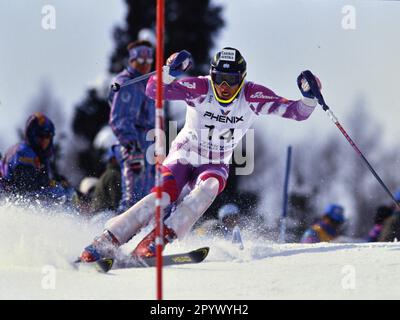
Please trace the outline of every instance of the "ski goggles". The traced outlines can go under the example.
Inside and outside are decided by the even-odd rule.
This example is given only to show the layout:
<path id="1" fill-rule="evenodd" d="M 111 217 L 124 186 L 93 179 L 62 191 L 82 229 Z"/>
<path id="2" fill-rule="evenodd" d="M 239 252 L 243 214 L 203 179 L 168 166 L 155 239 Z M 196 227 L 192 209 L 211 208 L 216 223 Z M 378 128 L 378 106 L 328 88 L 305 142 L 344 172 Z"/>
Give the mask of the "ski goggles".
<path id="1" fill-rule="evenodd" d="M 37 133 L 37 137 L 40 138 L 52 138 L 54 135 L 54 133 L 50 131 L 41 131 Z"/>
<path id="2" fill-rule="evenodd" d="M 142 59 L 143 62 L 142 63 L 144 62 L 144 59 L 150 60 L 150 58 L 153 62 L 153 52 L 152 48 L 143 45 L 141 46 L 135 47 L 129 50 L 129 60 L 137 60 Z"/>
<path id="3" fill-rule="evenodd" d="M 211 74 L 211 78 L 213 82 L 217 85 L 220 85 L 224 82 L 229 86 L 239 85 L 242 79 L 241 75 L 239 72 L 235 73 L 225 73 L 216 71 L 212 71 Z"/>
<path id="4" fill-rule="evenodd" d="M 142 64 L 146 63 L 147 64 L 152 64 L 154 60 L 153 58 L 144 58 L 140 57 L 136 59 L 137 63 Z"/>

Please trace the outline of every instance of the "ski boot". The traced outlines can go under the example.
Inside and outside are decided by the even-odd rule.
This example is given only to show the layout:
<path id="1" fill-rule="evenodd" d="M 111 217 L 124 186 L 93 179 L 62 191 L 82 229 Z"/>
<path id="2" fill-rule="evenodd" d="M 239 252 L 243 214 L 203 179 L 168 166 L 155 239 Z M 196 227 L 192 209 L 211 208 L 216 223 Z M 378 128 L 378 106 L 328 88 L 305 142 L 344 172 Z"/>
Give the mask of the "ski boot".
<path id="1" fill-rule="evenodd" d="M 94 262 L 102 258 L 114 258 L 117 249 L 120 245 L 118 241 L 112 233 L 107 230 L 105 230 L 101 236 L 95 238 L 92 244 L 91 244 L 85 248 L 81 255 L 78 259 L 79 262 L 85 262 L 87 263 Z"/>
<path id="2" fill-rule="evenodd" d="M 155 244 L 156 234 L 155 229 L 153 229 L 137 246 L 131 254 L 134 258 L 150 258 L 155 257 L 156 253 L 156 242 Z M 173 230 L 164 225 L 163 228 L 163 234 L 164 232 L 163 239 L 164 245 L 163 250 L 167 243 L 173 242 L 177 237 L 177 236 Z"/>

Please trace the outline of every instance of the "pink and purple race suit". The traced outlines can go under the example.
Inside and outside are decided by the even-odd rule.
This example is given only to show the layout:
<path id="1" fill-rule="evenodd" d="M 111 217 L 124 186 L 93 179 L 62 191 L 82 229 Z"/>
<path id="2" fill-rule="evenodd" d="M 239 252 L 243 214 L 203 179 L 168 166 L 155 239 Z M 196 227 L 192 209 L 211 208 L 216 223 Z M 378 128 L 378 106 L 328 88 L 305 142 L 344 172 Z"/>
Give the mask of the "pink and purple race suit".
<path id="1" fill-rule="evenodd" d="M 316 99 L 303 98 L 302 100 L 292 101 L 276 95 L 273 91 L 261 85 L 245 81 L 235 99 L 230 104 L 222 104 L 217 101 L 211 79 L 207 77 L 187 77 L 164 86 L 164 100 L 181 100 L 187 102 L 187 109 L 185 125 L 173 142 L 169 153 L 163 164 L 164 185 L 173 193 L 174 197 L 179 195 L 184 185 L 188 183 L 192 185 L 209 177 L 216 177 L 220 183 L 220 192 L 225 186 L 233 151 L 252 124 L 258 115 L 274 115 L 299 121 L 307 119 L 313 111 L 316 105 Z M 156 77 L 152 76 L 149 80 L 146 89 L 146 94 L 155 100 L 156 92 Z"/>

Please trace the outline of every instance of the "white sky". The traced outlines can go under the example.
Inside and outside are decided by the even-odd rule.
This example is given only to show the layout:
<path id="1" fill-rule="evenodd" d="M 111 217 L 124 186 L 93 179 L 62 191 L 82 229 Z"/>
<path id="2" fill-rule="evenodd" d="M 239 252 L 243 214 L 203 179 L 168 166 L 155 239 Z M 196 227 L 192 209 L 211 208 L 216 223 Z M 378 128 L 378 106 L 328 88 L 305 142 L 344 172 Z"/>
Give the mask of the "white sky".
<path id="1" fill-rule="evenodd" d="M 343 121 L 357 99 L 364 97 L 369 111 L 385 128 L 386 142 L 397 142 L 398 123 L 400 105 L 397 100 L 398 94 L 398 80 L 400 49 L 400 42 L 396 40 L 400 29 L 400 2 L 388 1 L 292 1 L 287 0 L 273 1 L 247 0 L 245 6 L 239 5 L 239 1 L 217 1 L 226 5 L 227 28 L 221 33 L 220 46 L 233 46 L 239 48 L 248 62 L 248 78 L 269 87 L 279 94 L 289 98 L 296 99 L 300 96 L 295 82 L 298 74 L 305 69 L 309 69 L 319 76 L 323 84 L 323 91 L 326 102 L 342 122 L 347 131 L 352 131 Z M 299 123 L 273 118 L 258 121 L 258 125 L 266 123 L 276 129 L 286 131 L 290 139 L 303 136 L 304 130 L 312 130 L 317 133 L 327 130 L 337 130 L 324 113 L 318 109 L 307 123 Z M 346 30 L 342 28 L 342 21 L 345 16 L 342 12 L 344 5 L 351 5 L 355 8 L 356 30 Z"/>
<path id="2" fill-rule="evenodd" d="M 358 98 L 364 95 L 370 114 L 384 125 L 386 141 L 397 143 L 397 126 L 400 106 L 397 101 L 400 46 L 397 35 L 400 28 L 400 2 L 390 1 L 351 1 L 239 0 L 215 0 L 225 6 L 226 27 L 219 35 L 216 49 L 225 46 L 237 47 L 246 58 L 248 65 L 248 79 L 270 87 L 277 93 L 288 98 L 300 98 L 295 79 L 301 70 L 310 69 L 319 76 L 323 84 L 325 99 L 339 119 L 343 119 Z M 68 0 L 0 0 L 0 112 L 0 151 L 16 141 L 15 128 L 22 125 L 27 117 L 26 108 L 32 98 L 36 96 L 42 79 L 46 78 L 52 83 L 55 95 L 61 102 L 67 114 L 71 115 L 74 105 L 81 100 L 87 87 L 105 74 L 114 43 L 111 36 L 113 25 L 124 23 L 125 7 L 123 0 Z M 287 144 L 291 139 L 301 137 L 306 131 L 323 132 L 336 129 L 323 112 L 319 110 L 305 123 L 297 123 L 273 117 L 257 121 L 277 131 L 284 131 L 282 143 Z M 56 30 L 46 30 L 42 29 L 42 6 L 52 4 L 56 10 Z M 354 5 L 356 16 L 356 30 L 346 30 L 342 28 L 342 8 L 346 5 Z"/>
<path id="3" fill-rule="evenodd" d="M 108 65 L 108 61 L 113 49 L 112 32 L 114 25 L 123 23 L 125 15 L 125 3 L 121 0 L 116 1 L 102 0 L 45 0 L 0 0 L 0 109 L 1 113 L 0 124 L 0 141 L 7 145 L 16 142 L 15 129 L 18 126 L 22 127 L 28 115 L 26 109 L 30 100 L 36 96 L 42 80 L 46 79 L 50 81 L 56 97 L 62 104 L 67 115 L 71 115 L 75 104 L 82 99 L 87 88 L 106 73 Z M 56 30 L 43 30 L 42 25 L 42 6 L 51 4 L 56 8 Z"/>

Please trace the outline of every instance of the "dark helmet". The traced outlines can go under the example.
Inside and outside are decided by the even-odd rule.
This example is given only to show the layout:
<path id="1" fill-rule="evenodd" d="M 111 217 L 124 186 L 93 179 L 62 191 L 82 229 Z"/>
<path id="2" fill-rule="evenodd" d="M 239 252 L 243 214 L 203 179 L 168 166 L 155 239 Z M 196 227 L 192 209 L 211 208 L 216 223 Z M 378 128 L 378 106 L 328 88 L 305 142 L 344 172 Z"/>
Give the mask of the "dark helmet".
<path id="1" fill-rule="evenodd" d="M 42 155 L 50 155 L 52 151 L 53 147 L 52 139 L 55 134 L 55 128 L 53 122 L 41 112 L 36 112 L 29 117 L 26 123 L 25 130 L 25 140 L 34 150 Z M 44 137 L 51 137 L 51 142 L 45 151 L 40 149 L 39 143 L 40 139 Z"/>
<path id="2" fill-rule="evenodd" d="M 335 204 L 330 204 L 325 208 L 324 215 L 325 216 L 329 217 L 332 221 L 338 223 L 338 224 L 342 224 L 345 220 L 344 215 L 344 209 L 342 206 Z"/>
<path id="3" fill-rule="evenodd" d="M 245 76 L 246 72 L 246 61 L 238 50 L 234 48 L 229 47 L 225 47 L 219 52 L 215 55 L 211 61 L 211 71 L 227 72 L 229 73 L 240 72 L 243 77 Z"/>
<path id="4" fill-rule="evenodd" d="M 229 47 L 225 47 L 219 52 L 214 56 L 211 62 L 210 74 L 214 81 L 213 75 L 220 73 L 231 73 L 233 74 L 238 73 L 239 79 L 239 83 L 245 78 L 246 74 L 246 61 L 238 50 L 234 48 Z M 230 85 L 232 84 L 228 83 Z"/>

